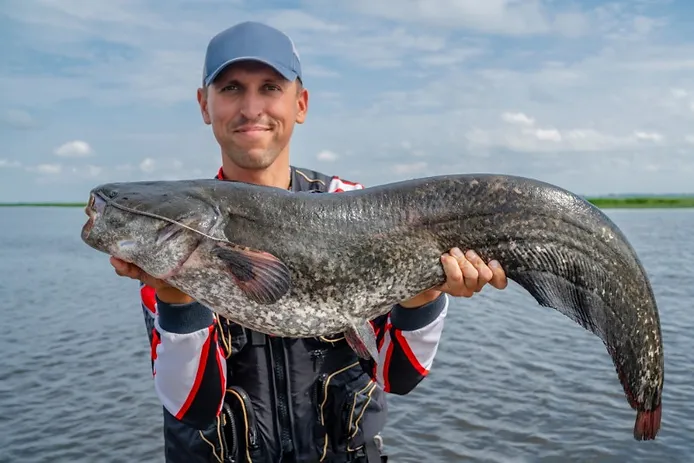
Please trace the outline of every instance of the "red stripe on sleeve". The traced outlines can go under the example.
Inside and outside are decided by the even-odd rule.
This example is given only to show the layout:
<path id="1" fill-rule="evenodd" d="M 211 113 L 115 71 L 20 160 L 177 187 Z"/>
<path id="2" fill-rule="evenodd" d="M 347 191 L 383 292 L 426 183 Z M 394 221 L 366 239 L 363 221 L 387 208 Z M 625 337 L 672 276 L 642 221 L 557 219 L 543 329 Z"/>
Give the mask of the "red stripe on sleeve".
<path id="1" fill-rule="evenodd" d="M 380 334 L 381 330 L 381 326 L 376 324 L 372 319 L 370 322 L 370 323 L 373 329 L 374 329 L 374 333 L 377 338 Z M 380 350 L 380 345 L 378 347 Z"/>
<path id="2" fill-rule="evenodd" d="M 142 301 L 147 309 L 154 314 L 156 314 L 156 304 L 155 293 L 156 295 L 155 289 L 147 285 L 143 285 L 140 290 L 141 297 Z"/>
<path id="3" fill-rule="evenodd" d="M 356 186 L 363 186 L 359 183 L 346 180 L 343 179 L 338 176 L 333 176 L 333 179 L 339 180 L 341 182 L 347 185 Z"/>
<path id="4" fill-rule="evenodd" d="M 384 389 L 385 393 L 390 391 L 389 371 L 389 365 L 390 367 L 392 353 L 394 346 L 393 342 L 391 341 L 388 346 L 383 369 Z"/>
<path id="5" fill-rule="evenodd" d="M 156 361 L 157 357 L 157 346 L 161 343 L 160 338 L 158 332 L 156 328 L 152 328 L 152 338 L 151 355 L 151 359 Z"/>
<path id="6" fill-rule="evenodd" d="M 226 387 L 226 380 L 223 368 L 223 363 L 225 360 L 224 354 L 220 347 L 217 351 L 217 355 L 216 357 L 218 370 L 220 374 L 220 390 L 224 391 Z M 218 407 L 217 413 L 221 412 L 224 402 L 224 394 L 221 394 L 220 401 Z M 215 331 L 215 345 L 218 345 L 218 331 Z"/>
<path id="7" fill-rule="evenodd" d="M 422 366 L 416 357 L 405 338 L 401 333 L 401 331 L 396 329 L 397 330 L 393 330 L 398 341 L 402 349 L 409 361 L 412 366 L 418 371 L 420 375 L 425 376 L 428 374 L 428 370 Z"/>
<path id="8" fill-rule="evenodd" d="M 190 391 L 184 404 L 176 415 L 177 419 L 181 420 L 182 418 L 188 410 L 194 399 L 199 389 L 206 368 L 208 355 L 211 343 L 215 340 L 212 334 L 215 325 L 211 325 L 208 329 L 208 337 L 201 350 L 198 368 L 193 386 Z"/>

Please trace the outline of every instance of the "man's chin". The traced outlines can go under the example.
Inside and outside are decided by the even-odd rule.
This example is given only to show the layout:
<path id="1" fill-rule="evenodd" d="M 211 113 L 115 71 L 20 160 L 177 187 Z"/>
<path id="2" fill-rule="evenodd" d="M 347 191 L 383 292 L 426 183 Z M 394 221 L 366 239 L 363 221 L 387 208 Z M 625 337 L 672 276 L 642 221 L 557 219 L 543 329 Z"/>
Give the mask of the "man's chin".
<path id="1" fill-rule="evenodd" d="M 279 155 L 279 153 L 265 148 L 255 148 L 244 150 L 236 149 L 229 156 L 234 164 L 244 169 L 251 170 L 262 170 L 272 165 Z"/>

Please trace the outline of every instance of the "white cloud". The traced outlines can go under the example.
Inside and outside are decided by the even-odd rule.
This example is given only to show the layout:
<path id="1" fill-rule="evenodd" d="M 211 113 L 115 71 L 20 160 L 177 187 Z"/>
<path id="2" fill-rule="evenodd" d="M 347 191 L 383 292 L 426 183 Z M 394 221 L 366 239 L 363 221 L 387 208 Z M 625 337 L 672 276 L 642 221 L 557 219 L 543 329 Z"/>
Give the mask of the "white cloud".
<path id="1" fill-rule="evenodd" d="M 8 109 L 0 116 L 0 120 L 3 124 L 14 128 L 23 129 L 27 129 L 36 127 L 37 123 L 31 115 L 27 111 L 18 109 Z"/>
<path id="2" fill-rule="evenodd" d="M 572 128 L 561 130 L 555 128 L 545 129 L 539 128 L 535 129 L 523 128 L 521 130 L 511 131 L 503 129 L 491 129 L 486 131 L 478 129 L 471 131 L 467 134 L 467 139 L 473 146 L 499 148 L 531 154 L 562 153 L 597 153 L 616 152 L 621 156 L 624 149 L 639 150 L 638 141 L 658 139 L 658 134 L 641 133 L 641 137 L 630 134 L 606 134 L 594 129 L 578 128 Z"/>
<path id="3" fill-rule="evenodd" d="M 320 161 L 332 162 L 337 160 L 339 156 L 334 152 L 329 150 L 322 150 L 317 154 L 316 158 Z"/>
<path id="4" fill-rule="evenodd" d="M 304 11 L 289 9 L 277 9 L 265 15 L 265 21 L 276 27 L 291 33 L 299 31 L 318 32 L 328 33 L 347 32 L 349 28 L 345 25 L 338 24 L 331 21 L 321 19 Z M 298 55 L 302 56 L 300 50 Z"/>
<path id="5" fill-rule="evenodd" d="M 408 163 L 398 163 L 393 165 L 393 170 L 396 174 L 401 175 L 412 175 L 419 174 L 425 171 L 428 165 L 425 161 L 419 161 L 418 162 Z"/>
<path id="6" fill-rule="evenodd" d="M 30 169 L 34 171 L 42 174 L 55 175 L 62 173 L 62 166 L 59 164 L 40 164 Z"/>
<path id="7" fill-rule="evenodd" d="M 21 163 L 20 162 L 6 159 L 0 159 L 0 168 L 10 168 L 21 167 Z"/>
<path id="8" fill-rule="evenodd" d="M 65 157 L 83 157 L 90 156 L 93 152 L 92 148 L 87 142 L 80 140 L 75 140 L 63 144 L 58 147 L 54 150 L 54 154 L 58 156 Z"/>
<path id="9" fill-rule="evenodd" d="M 465 28 L 480 32 L 507 35 L 543 34 L 551 32 L 576 34 L 582 31 L 586 22 L 578 12 L 568 12 L 552 17 L 540 0 L 528 0 L 520 2 L 511 0 L 490 0 L 483 2 L 476 0 L 382 0 L 375 2 L 368 0 L 355 0 L 351 2 L 352 7 L 363 13 L 390 20 L 425 24 L 429 26 L 451 28 Z"/>
<path id="10" fill-rule="evenodd" d="M 687 90 L 679 88 L 674 88 L 672 89 L 671 90 L 672 96 L 678 99 L 682 98 L 686 98 L 689 94 Z"/>
<path id="11" fill-rule="evenodd" d="M 204 175 L 200 168 L 186 168 L 186 166 L 180 159 L 158 158 L 146 157 L 139 162 L 136 168 L 129 164 L 122 164 L 115 167 L 114 171 L 126 173 L 134 178 L 157 179 L 178 179 Z"/>
<path id="12" fill-rule="evenodd" d="M 522 113 L 504 112 L 502 115 L 502 119 L 506 122 L 511 124 L 515 124 L 527 126 L 532 126 L 536 123 L 534 119 Z"/>
<path id="13" fill-rule="evenodd" d="M 637 139 L 657 142 L 662 141 L 663 137 L 660 133 L 654 132 L 634 131 L 634 135 Z"/>
<path id="14" fill-rule="evenodd" d="M 533 131 L 538 140 L 554 141 L 558 142 L 562 140 L 562 137 L 558 130 L 554 129 L 537 129 Z"/>
<path id="15" fill-rule="evenodd" d="M 156 162 L 151 158 L 144 158 L 139 165 L 140 170 L 147 173 L 150 173 L 154 171 L 156 167 Z"/>
<path id="16" fill-rule="evenodd" d="M 482 46 L 475 47 L 471 46 L 467 47 L 463 46 L 458 48 L 447 48 L 438 52 L 424 54 L 420 57 L 417 60 L 420 65 L 424 67 L 451 66 L 461 64 L 473 58 L 479 57 L 487 52 Z"/>
<path id="17" fill-rule="evenodd" d="M 87 165 L 83 166 L 78 166 L 72 167 L 71 172 L 76 175 L 86 178 L 94 178 L 99 176 L 103 172 L 103 168 L 99 166 L 93 165 Z"/>

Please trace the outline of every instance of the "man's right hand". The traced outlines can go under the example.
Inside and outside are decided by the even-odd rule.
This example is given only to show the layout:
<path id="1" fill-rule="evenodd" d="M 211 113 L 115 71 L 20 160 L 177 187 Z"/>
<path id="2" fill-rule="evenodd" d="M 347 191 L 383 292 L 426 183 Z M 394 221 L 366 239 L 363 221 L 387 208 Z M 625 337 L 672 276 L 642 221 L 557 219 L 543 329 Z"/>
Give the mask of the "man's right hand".
<path id="1" fill-rule="evenodd" d="M 124 261 L 115 257 L 111 257 L 110 262 L 118 275 L 138 280 L 146 285 L 155 289 L 158 298 L 162 301 L 169 304 L 184 304 L 193 302 L 193 298 L 173 287 L 164 281 L 151 276 L 135 265 Z"/>

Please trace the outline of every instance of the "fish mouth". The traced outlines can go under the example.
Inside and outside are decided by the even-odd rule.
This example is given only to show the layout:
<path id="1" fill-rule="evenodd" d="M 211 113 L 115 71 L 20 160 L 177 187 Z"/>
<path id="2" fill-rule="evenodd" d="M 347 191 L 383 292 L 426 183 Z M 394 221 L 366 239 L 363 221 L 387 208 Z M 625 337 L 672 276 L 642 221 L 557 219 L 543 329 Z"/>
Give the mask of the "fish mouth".
<path id="1" fill-rule="evenodd" d="M 91 191 L 88 202 L 84 210 L 88 218 L 82 229 L 82 238 L 87 239 L 98 217 L 103 214 L 106 204 L 105 200 Z"/>

